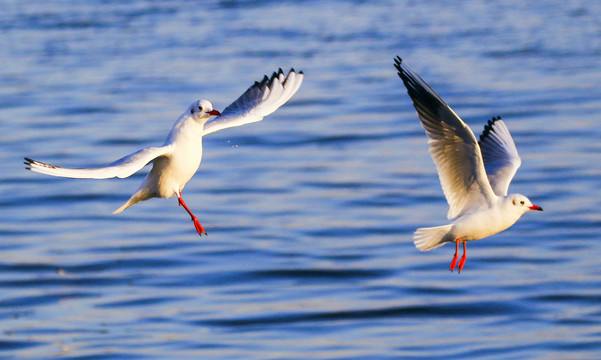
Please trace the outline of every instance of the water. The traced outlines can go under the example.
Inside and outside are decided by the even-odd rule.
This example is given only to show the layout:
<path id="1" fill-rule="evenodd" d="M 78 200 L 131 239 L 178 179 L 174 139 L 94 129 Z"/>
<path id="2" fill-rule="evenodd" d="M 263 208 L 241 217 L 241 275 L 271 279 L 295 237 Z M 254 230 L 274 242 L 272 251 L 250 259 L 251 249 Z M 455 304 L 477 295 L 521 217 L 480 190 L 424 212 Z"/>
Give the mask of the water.
<path id="1" fill-rule="evenodd" d="M 0 358 L 127 359 L 414 359 L 459 357 L 465 359 L 577 359 L 601 357 L 601 181 L 600 103 L 601 63 L 601 6 L 594 2 L 495 3 L 473 0 L 460 6 L 437 2 L 390 1 L 350 2 L 284 1 L 130 2 L 94 1 L 82 2 L 8 1 L 0 14 L 0 238 Z M 512 229 L 468 246 L 468 260 L 461 276 L 447 270 L 454 249 L 450 245 L 424 254 L 415 249 L 410 238 L 417 227 L 445 224 L 447 209 L 421 126 L 391 62 L 396 54 L 401 56 L 479 133 L 488 117 L 502 115 L 512 132 L 524 162 L 509 191 L 524 193 L 546 211 L 526 214 Z M 202 166 L 183 193 L 210 236 L 200 239 L 176 199 L 155 199 L 137 205 L 118 215 L 111 215 L 135 190 L 146 172 L 125 179 L 81 180 L 54 178 L 24 171 L 23 155 L 65 166 L 87 166 L 107 163 L 142 147 L 160 145 L 177 117 L 196 98 L 208 98 L 221 110 L 256 80 L 280 67 L 306 71 L 305 83 L 292 101 L 262 122 L 207 136 Z"/>

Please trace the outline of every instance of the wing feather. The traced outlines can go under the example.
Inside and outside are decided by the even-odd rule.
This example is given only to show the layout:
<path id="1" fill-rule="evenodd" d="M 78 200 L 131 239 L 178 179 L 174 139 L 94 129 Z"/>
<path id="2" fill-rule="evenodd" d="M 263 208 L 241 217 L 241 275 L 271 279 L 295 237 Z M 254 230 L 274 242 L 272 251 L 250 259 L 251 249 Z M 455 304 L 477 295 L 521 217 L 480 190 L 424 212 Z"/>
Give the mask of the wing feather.
<path id="1" fill-rule="evenodd" d="M 40 173 L 53 176 L 73 178 L 104 179 L 116 177 L 125 178 L 130 176 L 141 169 L 156 158 L 162 156 L 166 156 L 172 152 L 172 146 L 171 144 L 160 147 L 152 147 L 140 150 L 132 154 L 126 156 L 112 163 L 105 167 L 93 168 L 65 168 L 52 165 L 37 161 L 30 158 L 25 158 L 26 169 Z"/>
<path id="2" fill-rule="evenodd" d="M 499 196 L 506 196 L 507 194 L 509 185 L 514 176 L 521 164 L 521 159 L 511 135 L 505 124 L 500 117 L 493 117 L 486 125 L 482 134 L 479 139 L 479 145 L 481 149 L 484 164 L 489 181 L 495 193 Z"/>
<path id="3" fill-rule="evenodd" d="M 488 180 L 479 146 L 473 133 L 469 128 L 441 98 L 408 66 L 398 56 L 394 61 L 399 75 L 407 89 L 409 95 L 412 100 L 418 116 L 429 138 L 429 149 L 438 171 L 440 181 L 446 198 L 449 205 L 448 218 L 452 219 L 461 215 L 476 204 L 491 203 L 496 196 Z"/>
<path id="4" fill-rule="evenodd" d="M 294 69 L 290 70 L 286 77 L 280 68 L 279 70 L 270 77 L 265 76 L 261 82 L 256 82 L 249 88 L 234 102 L 224 109 L 222 116 L 209 120 L 204 126 L 203 136 L 210 134 L 223 129 L 260 121 L 266 116 L 272 113 L 284 104 L 298 91 L 303 79 L 303 72 L 296 73 Z"/>

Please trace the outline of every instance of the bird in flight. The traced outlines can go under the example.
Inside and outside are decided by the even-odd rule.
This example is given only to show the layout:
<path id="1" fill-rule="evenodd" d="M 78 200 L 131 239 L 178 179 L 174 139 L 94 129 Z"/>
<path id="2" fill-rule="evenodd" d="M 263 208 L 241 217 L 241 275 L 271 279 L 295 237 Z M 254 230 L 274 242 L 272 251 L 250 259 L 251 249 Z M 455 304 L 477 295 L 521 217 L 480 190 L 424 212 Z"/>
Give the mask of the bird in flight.
<path id="1" fill-rule="evenodd" d="M 64 168 L 25 158 L 26 169 L 43 174 L 61 177 L 94 179 L 125 178 L 139 171 L 149 163 L 153 163 L 153 167 L 137 190 L 128 201 L 113 213 L 116 214 L 135 204 L 154 197 L 167 198 L 177 196 L 178 202 L 189 214 L 199 235 L 207 233 L 184 201 L 181 192 L 186 184 L 196 172 L 200 165 L 202 157 L 202 137 L 223 129 L 260 121 L 286 103 L 298 90 L 303 80 L 304 74 L 291 69 L 286 76 L 281 69 L 270 77 L 265 76 L 260 82 L 256 82 L 222 112 L 216 111 L 208 100 L 199 100 L 190 105 L 177 120 L 162 146 L 145 148 L 124 157 L 104 167 L 90 168 Z"/>
<path id="2" fill-rule="evenodd" d="M 449 205 L 448 218 L 453 222 L 442 226 L 416 229 L 413 238 L 415 246 L 422 252 L 439 247 L 449 242 L 454 242 L 456 249 L 449 269 L 453 271 L 457 263 L 459 246 L 463 244 L 463 254 L 458 264 L 458 272 L 462 272 L 466 259 L 466 242 L 485 238 L 509 228 L 525 213 L 531 210 L 543 211 L 541 207 L 532 204 L 528 198 L 520 194 L 507 194 L 509 185 L 521 163 L 514 141 L 501 117 L 493 117 L 486 125 L 478 141 L 470 129 L 461 119 L 401 58 L 396 57 L 395 66 L 406 88 L 428 137 L 429 150 L 437 168 L 443 191 Z"/>

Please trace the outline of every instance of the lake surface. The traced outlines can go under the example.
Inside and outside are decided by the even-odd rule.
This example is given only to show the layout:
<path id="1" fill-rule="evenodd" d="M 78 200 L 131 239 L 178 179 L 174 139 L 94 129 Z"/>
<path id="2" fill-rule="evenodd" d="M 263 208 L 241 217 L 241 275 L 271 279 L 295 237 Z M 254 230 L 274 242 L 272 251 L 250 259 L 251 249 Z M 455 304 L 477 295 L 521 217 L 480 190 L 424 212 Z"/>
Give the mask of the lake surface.
<path id="1" fill-rule="evenodd" d="M 468 1 L 460 5 L 436 1 L 284 1 L 126 2 L 93 0 L 85 2 L 7 1 L 0 18 L 0 358 L 41 359 L 459 359 L 601 359 L 601 24 L 601 4 L 581 1 L 507 2 Z M 414 247 L 411 235 L 416 228 L 446 224 L 447 207 L 427 145 L 427 139 L 392 62 L 400 54 L 478 134 L 491 116 L 503 116 L 524 161 L 509 191 L 523 193 L 546 211 L 527 214 L 511 229 L 468 246 L 468 261 L 460 276 L 447 270 L 455 248 L 449 245 L 423 254 Z M 182 194 L 210 235 L 201 239 L 176 199 L 151 199 L 116 215 L 110 214 L 133 194 L 149 168 L 127 179 L 79 180 L 49 177 L 24 170 L 23 155 L 61 166 L 83 167 L 106 164 L 140 148 L 162 144 L 174 121 L 197 98 L 207 98 L 221 111 L 256 80 L 280 67 L 305 71 L 304 83 L 294 99 L 261 122 L 218 132 L 205 138 L 203 163 Z"/>

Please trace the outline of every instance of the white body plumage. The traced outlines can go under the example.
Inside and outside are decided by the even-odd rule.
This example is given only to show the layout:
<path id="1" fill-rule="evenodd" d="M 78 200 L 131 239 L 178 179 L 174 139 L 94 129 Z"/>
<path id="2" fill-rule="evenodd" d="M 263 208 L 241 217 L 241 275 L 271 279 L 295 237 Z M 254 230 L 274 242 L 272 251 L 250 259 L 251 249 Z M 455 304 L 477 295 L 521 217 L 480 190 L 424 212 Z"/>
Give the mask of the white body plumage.
<path id="1" fill-rule="evenodd" d="M 153 163 L 153 167 L 136 192 L 129 200 L 113 213 L 119 213 L 134 204 L 155 197 L 167 198 L 177 196 L 180 204 L 189 212 L 199 234 L 206 233 L 196 218 L 189 209 L 181 197 L 181 192 L 186 184 L 198 170 L 202 157 L 202 137 L 223 129 L 259 121 L 276 110 L 285 103 L 298 91 L 304 76 L 302 72 L 296 73 L 293 68 L 286 76 L 281 69 L 270 77 L 265 76 L 261 82 L 256 82 L 222 112 L 216 111 L 208 100 L 199 100 L 190 105 L 175 123 L 163 146 L 143 149 L 122 158 L 105 167 L 72 169 L 60 167 L 25 158 L 26 169 L 40 173 L 60 177 L 102 179 L 117 177 L 122 178 L 128 177 L 141 169 L 149 163 Z"/>
<path id="2" fill-rule="evenodd" d="M 440 181 L 449 206 L 448 218 L 452 220 L 451 224 L 435 227 L 417 229 L 414 235 L 415 246 L 423 252 L 443 245 L 449 242 L 456 242 L 456 253 L 449 269 L 454 270 L 459 243 L 463 244 L 464 254 L 459 264 L 460 272 L 465 261 L 465 243 L 493 235 L 510 227 L 525 213 L 531 210 L 543 210 L 539 206 L 533 205 L 528 198 L 519 194 L 506 195 L 509 185 L 521 163 L 515 144 L 506 126 L 499 116 L 488 122 L 478 142 L 471 130 L 439 96 L 408 66 L 398 56 L 395 65 L 417 112 L 418 117 L 429 139 L 429 149 L 438 171 Z"/>

